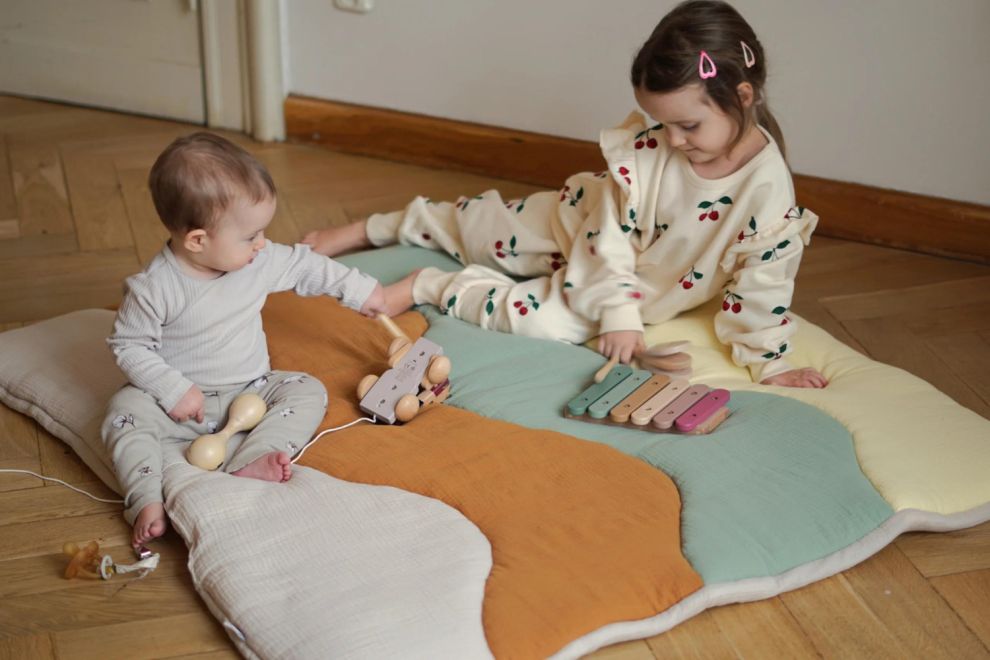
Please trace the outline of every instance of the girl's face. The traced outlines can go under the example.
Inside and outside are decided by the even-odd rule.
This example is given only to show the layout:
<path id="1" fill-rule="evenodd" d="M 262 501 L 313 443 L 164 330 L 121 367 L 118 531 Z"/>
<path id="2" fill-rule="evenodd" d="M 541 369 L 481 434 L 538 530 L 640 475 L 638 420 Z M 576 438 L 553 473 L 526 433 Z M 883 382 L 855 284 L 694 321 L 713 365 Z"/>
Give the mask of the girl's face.
<path id="1" fill-rule="evenodd" d="M 656 121 L 664 125 L 664 133 L 670 146 L 682 152 L 693 165 L 702 165 L 728 155 L 732 141 L 736 136 L 739 129 L 736 123 L 711 100 L 701 83 L 686 86 L 672 92 L 662 93 L 650 92 L 637 87 L 635 96 L 640 108 Z"/>

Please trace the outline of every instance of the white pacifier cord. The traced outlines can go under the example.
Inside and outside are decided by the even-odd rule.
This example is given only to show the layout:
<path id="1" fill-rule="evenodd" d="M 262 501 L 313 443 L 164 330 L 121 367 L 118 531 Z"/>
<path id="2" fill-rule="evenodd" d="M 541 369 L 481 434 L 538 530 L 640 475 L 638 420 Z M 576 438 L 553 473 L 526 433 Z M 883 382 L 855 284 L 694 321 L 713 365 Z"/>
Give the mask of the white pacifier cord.
<path id="1" fill-rule="evenodd" d="M 364 421 L 375 423 L 376 419 L 373 417 L 361 417 L 341 426 L 324 430 L 320 432 L 307 442 L 295 457 L 290 461 L 294 465 L 302 456 L 305 451 L 324 435 L 344 429 Z"/>
<path id="2" fill-rule="evenodd" d="M 0 472 L 28 474 L 43 480 L 55 482 L 99 502 L 123 504 L 125 500 L 119 499 L 106 499 L 98 497 L 88 492 L 74 486 L 60 479 L 44 476 L 28 470 L 0 468 Z"/>

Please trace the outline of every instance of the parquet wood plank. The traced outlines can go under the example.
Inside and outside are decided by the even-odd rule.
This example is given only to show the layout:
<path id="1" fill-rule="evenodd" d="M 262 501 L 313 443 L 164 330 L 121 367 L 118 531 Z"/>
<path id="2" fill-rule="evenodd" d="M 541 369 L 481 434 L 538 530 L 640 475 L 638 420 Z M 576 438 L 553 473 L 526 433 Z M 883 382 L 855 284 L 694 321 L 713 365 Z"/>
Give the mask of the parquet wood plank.
<path id="1" fill-rule="evenodd" d="M 147 182 L 148 176 L 148 168 L 118 168 L 117 172 L 133 242 L 141 268 L 145 267 L 162 248 L 170 235 L 160 220 L 153 204 Z"/>
<path id="2" fill-rule="evenodd" d="M 20 237 L 19 223 L 15 218 L 10 220 L 4 220 L 0 221 L 0 241 L 5 241 L 18 238 Z"/>
<path id="3" fill-rule="evenodd" d="M 56 484 L 56 487 L 41 494 L 35 489 L 29 489 L 0 493 L 0 527 L 8 525 L 109 512 L 121 512 L 121 504 L 100 502 Z M 90 482 L 84 490 L 101 499 L 121 499 L 112 490 L 97 482 Z"/>
<path id="4" fill-rule="evenodd" d="M 281 194 L 279 205 L 286 207 L 292 215 L 294 225 L 300 233 L 292 242 L 298 242 L 308 232 L 319 229 L 347 224 L 350 220 L 338 202 L 323 199 L 319 192 L 315 192 L 311 190 L 303 189 Z"/>
<path id="5" fill-rule="evenodd" d="M 0 406 L 0 439 L 0 461 L 12 459 L 39 459 L 39 443 L 36 423 L 30 418 L 4 406 Z"/>
<path id="6" fill-rule="evenodd" d="M 4 240 L 0 240 L 0 260 L 20 258 L 38 257 L 74 253 L 78 250 L 78 245 L 75 232 L 58 234 L 41 234 L 29 236 L 19 235 L 17 237 Z"/>
<path id="7" fill-rule="evenodd" d="M 587 660 L 655 660 L 656 656 L 654 655 L 646 642 L 641 640 L 627 642 L 616 644 L 606 647 L 586 656 Z"/>
<path id="8" fill-rule="evenodd" d="M 944 259 L 886 248 L 857 244 L 827 250 L 820 258 L 813 247 L 807 252 L 807 259 L 803 259 L 797 278 L 797 287 L 802 295 L 814 298 L 832 297 L 899 289 L 961 279 L 984 277 L 988 274 L 987 266 L 967 262 Z"/>
<path id="9" fill-rule="evenodd" d="M 902 318 L 881 317 L 881 318 L 848 321 L 842 324 L 867 350 L 872 358 L 904 369 L 927 381 L 962 405 L 990 419 L 990 406 L 956 376 L 923 339 L 917 337 L 906 328 Z"/>
<path id="10" fill-rule="evenodd" d="M 102 546 L 124 545 L 129 542 L 131 530 L 118 511 L 96 514 L 0 526 L 0 561 L 51 554 L 60 551 L 65 542 L 72 541 L 84 543 L 94 539 Z"/>
<path id="11" fill-rule="evenodd" d="M 51 106 L 47 111 L 7 116 L 0 115 L 0 132 L 8 136 L 10 146 L 51 145 L 82 139 L 93 139 L 97 136 L 112 136 L 116 139 L 123 139 L 137 135 L 170 130 L 177 126 L 176 122 L 132 115 L 126 115 L 79 107 L 54 105 L 41 102 L 40 106 Z"/>
<path id="12" fill-rule="evenodd" d="M 20 235 L 17 202 L 14 190 L 12 169 L 7 144 L 7 137 L 0 133 L 0 229 L 0 239 L 6 240 Z"/>
<path id="13" fill-rule="evenodd" d="M 97 252 L 80 252 L 72 254 L 29 258 L 0 259 L 0 321 L 26 320 L 46 318 L 69 311 L 92 307 L 108 307 L 118 305 L 122 295 L 122 281 L 140 269 L 133 249 Z"/>
<path id="14" fill-rule="evenodd" d="M 34 117 L 42 113 L 61 111 L 67 107 L 61 104 L 47 102 L 4 94 L 0 96 L 0 118 L 8 118 L 22 115 L 26 115 Z"/>
<path id="15" fill-rule="evenodd" d="M 37 660 L 56 659 L 51 635 L 46 633 L 30 635 L 6 636 L 0 635 L 0 660 L 22 660 L 26 659 Z"/>
<path id="16" fill-rule="evenodd" d="M 932 578 L 931 583 L 975 635 L 979 637 L 986 648 L 990 649 L 990 616 L 986 613 L 990 612 L 990 569 L 985 569 Z"/>
<path id="17" fill-rule="evenodd" d="M 721 607 L 711 610 L 714 620 L 722 634 L 740 658 L 765 657 L 788 658 L 793 660 L 818 657 L 817 650 L 791 613 L 779 598 L 772 598 L 767 600 Z"/>
<path id="18" fill-rule="evenodd" d="M 990 276 L 951 280 L 936 283 L 878 291 L 847 296 L 825 296 L 821 301 L 839 321 L 859 320 L 895 316 L 908 318 L 937 316 L 943 309 L 958 307 L 962 305 L 970 306 L 974 309 L 985 306 L 990 300 Z"/>
<path id="19" fill-rule="evenodd" d="M 990 522 L 966 529 L 943 533 L 933 533 L 915 532 L 902 535 L 896 539 L 895 544 L 904 553 L 923 575 L 930 578 L 972 571 L 990 569 Z"/>
<path id="20" fill-rule="evenodd" d="M 947 366 L 965 384 L 990 408 L 990 343 L 979 334 L 974 332 L 955 334 L 948 334 L 927 339 L 925 343 Z"/>
<path id="21" fill-rule="evenodd" d="M 285 199 L 279 198 L 277 202 L 275 214 L 269 226 L 265 231 L 266 238 L 274 242 L 288 245 L 292 245 L 300 241 L 302 237 L 301 231 L 297 225 L 293 208 Z"/>
<path id="22" fill-rule="evenodd" d="M 221 650 L 203 653 L 196 653 L 176 655 L 168 658 L 162 658 L 162 660 L 240 660 L 241 656 L 236 650 L 232 643 L 230 648 L 225 650 Z"/>
<path id="23" fill-rule="evenodd" d="M 894 545 L 883 549 L 868 562 L 862 563 L 844 572 L 843 576 L 861 601 L 901 643 L 909 648 L 914 656 L 929 659 L 942 658 L 946 659 L 986 657 L 986 648 L 901 551 Z"/>
<path id="24" fill-rule="evenodd" d="M 920 318 L 914 317 L 907 320 L 908 327 L 915 335 L 925 338 L 938 337 L 944 335 L 959 333 L 990 331 L 990 306 L 961 301 L 957 306 L 938 309 L 938 314 L 931 314 Z"/>
<path id="25" fill-rule="evenodd" d="M 25 236 L 60 234 L 71 234 L 76 231 L 69 204 L 61 159 L 57 146 L 49 144 L 27 145 L 13 145 L 8 139 L 8 149 L 14 192 L 16 198 L 20 235 Z"/>
<path id="26" fill-rule="evenodd" d="M 143 579 L 123 582 L 95 580 L 82 588 L 6 598 L 0 612 L 0 636 L 89 629 L 120 623 L 140 622 L 151 631 L 161 619 L 176 615 L 198 614 L 204 627 L 215 625 L 205 607 L 191 588 L 188 579 L 176 579 L 172 577 L 156 578 L 153 574 Z"/>
<path id="27" fill-rule="evenodd" d="M 198 611 L 147 620 L 127 621 L 106 625 L 57 632 L 53 634 L 55 648 L 59 656 L 79 660 L 140 660 L 170 657 L 199 650 L 227 652 L 233 647 L 219 623 Z"/>
<path id="28" fill-rule="evenodd" d="M 679 660 L 707 660 L 711 658 L 742 658 L 720 630 L 711 610 L 707 610 L 660 635 L 645 640 L 656 658 L 675 658 Z"/>
<path id="29" fill-rule="evenodd" d="M 889 658 L 893 660 L 917 657 L 909 646 L 877 616 L 851 585 L 844 574 L 833 577 L 781 595 L 781 599 L 810 639 L 822 657 L 831 658 Z"/>
<path id="30" fill-rule="evenodd" d="M 76 222 L 78 243 L 81 250 L 88 251 L 127 248 L 134 245 L 112 154 L 91 153 L 83 149 L 72 149 L 62 148 L 62 159 L 73 216 Z"/>

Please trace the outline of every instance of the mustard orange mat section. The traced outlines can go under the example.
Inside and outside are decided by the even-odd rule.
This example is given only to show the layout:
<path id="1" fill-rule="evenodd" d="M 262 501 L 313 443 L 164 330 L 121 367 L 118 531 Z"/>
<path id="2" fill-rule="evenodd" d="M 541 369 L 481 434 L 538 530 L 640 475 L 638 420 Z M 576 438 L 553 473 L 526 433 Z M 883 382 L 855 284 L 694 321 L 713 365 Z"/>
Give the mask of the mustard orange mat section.
<path id="1" fill-rule="evenodd" d="M 680 553 L 680 500 L 675 485 L 663 472 L 606 446 L 547 431 L 530 429 L 486 418 L 445 405 L 427 409 L 406 425 L 390 427 L 362 424 L 325 437 L 309 449 L 300 462 L 344 480 L 392 486 L 440 500 L 464 514 L 491 541 L 493 567 L 484 589 L 483 622 L 488 644 L 496 657 L 546 657 L 575 639 L 612 622 L 643 619 L 663 611 L 701 587 L 702 580 Z M 362 375 L 383 372 L 389 336 L 379 324 L 340 307 L 334 300 L 272 296 L 263 312 L 274 368 L 306 371 L 322 379 L 331 395 L 325 426 L 337 426 L 359 416 L 354 390 Z M 396 320 L 412 338 L 426 330 L 425 318 L 409 312 Z"/>

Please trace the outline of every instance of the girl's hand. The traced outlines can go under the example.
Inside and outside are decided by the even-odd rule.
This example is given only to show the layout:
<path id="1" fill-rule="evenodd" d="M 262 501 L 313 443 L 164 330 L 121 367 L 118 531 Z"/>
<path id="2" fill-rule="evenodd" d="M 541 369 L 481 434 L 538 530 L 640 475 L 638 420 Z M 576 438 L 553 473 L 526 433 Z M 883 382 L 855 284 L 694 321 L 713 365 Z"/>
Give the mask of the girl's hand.
<path id="1" fill-rule="evenodd" d="M 813 368 L 801 368 L 780 373 L 762 380 L 760 384 L 790 387 L 813 388 L 823 388 L 828 385 L 828 381 L 823 375 Z"/>
<path id="2" fill-rule="evenodd" d="M 617 357 L 621 363 L 627 364 L 639 353 L 646 349 L 643 339 L 643 333 L 639 331 L 615 331 L 603 333 L 599 338 L 598 345 L 598 351 L 607 358 Z"/>
<path id="3" fill-rule="evenodd" d="M 169 416 L 176 422 L 183 422 L 189 419 L 194 419 L 199 423 L 203 422 L 205 397 L 197 385 L 191 386 L 172 410 L 168 412 Z"/>

